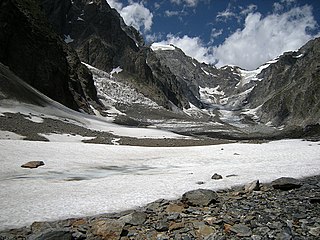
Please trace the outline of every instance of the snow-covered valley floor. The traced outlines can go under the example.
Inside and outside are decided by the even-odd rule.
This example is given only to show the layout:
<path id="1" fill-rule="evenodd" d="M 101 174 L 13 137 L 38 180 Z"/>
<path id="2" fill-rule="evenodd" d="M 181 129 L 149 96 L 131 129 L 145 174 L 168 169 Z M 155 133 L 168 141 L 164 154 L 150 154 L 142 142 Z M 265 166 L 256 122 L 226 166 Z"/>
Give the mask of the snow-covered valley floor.
<path id="1" fill-rule="evenodd" d="M 248 144 L 240 143 L 195 147 L 183 147 L 161 148 L 104 145 L 75 142 L 43 142 L 16 140 L 0 140 L 0 229 L 23 226 L 36 221 L 50 220 L 118 211 L 137 207 L 161 198 L 171 199 L 178 198 L 186 191 L 199 188 L 220 189 L 246 183 L 258 179 L 262 182 L 267 182 L 282 176 L 301 177 L 320 174 L 320 147 L 319 142 L 311 142 L 299 140 L 283 140 L 260 144 Z M 35 160 L 45 161 L 45 165 L 36 169 L 27 169 L 19 167 L 24 163 Z M 215 172 L 222 175 L 224 179 L 216 181 L 210 178 Z M 199 180 L 206 183 L 198 185 Z M 232 177 L 225 177 L 232 174 L 237 175 Z"/>

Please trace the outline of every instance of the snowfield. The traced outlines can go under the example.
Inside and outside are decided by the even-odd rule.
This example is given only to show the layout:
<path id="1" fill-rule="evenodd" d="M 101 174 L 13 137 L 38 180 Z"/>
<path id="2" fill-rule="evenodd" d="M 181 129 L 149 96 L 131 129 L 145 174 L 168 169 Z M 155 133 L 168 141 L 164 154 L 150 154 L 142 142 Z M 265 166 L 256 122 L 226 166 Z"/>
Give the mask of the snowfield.
<path id="1" fill-rule="evenodd" d="M 310 142 L 299 140 L 284 140 L 261 144 L 233 144 L 193 147 L 184 147 L 162 148 L 103 145 L 64 141 L 62 136 L 59 142 L 38 142 L 18 140 L 0 140 L 0 230 L 15 227 L 19 227 L 30 224 L 35 221 L 51 220 L 119 211 L 140 206 L 161 198 L 171 199 L 178 198 L 186 191 L 199 188 L 219 189 L 249 182 L 258 179 L 262 182 L 268 182 L 282 176 L 301 177 L 320 174 L 320 146 L 318 142 Z M 26 169 L 19 167 L 24 163 L 35 160 L 45 161 L 45 165 L 36 169 Z M 210 178 L 215 173 L 221 174 L 224 179 L 216 181 Z M 197 181 L 204 181 L 204 185 L 198 185 Z M 231 174 L 238 175 L 233 177 L 225 177 Z"/>

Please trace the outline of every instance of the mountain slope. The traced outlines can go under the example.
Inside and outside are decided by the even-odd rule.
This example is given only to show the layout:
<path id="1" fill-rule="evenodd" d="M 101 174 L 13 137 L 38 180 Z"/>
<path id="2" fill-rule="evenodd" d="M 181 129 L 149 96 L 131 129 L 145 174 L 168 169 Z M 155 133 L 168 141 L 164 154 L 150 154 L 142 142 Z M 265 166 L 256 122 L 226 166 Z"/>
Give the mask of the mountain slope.
<path id="1" fill-rule="evenodd" d="M 297 52 L 286 53 L 252 71 L 247 71 L 235 66 L 226 66 L 219 69 L 214 66 L 199 62 L 185 55 L 182 50 L 174 46 L 164 46 L 158 45 L 146 46 L 140 34 L 134 28 L 126 26 L 120 15 L 103 0 L 82 0 L 68 1 L 41 0 L 40 3 L 34 0 L 6 0 L 1 3 L 0 16 L 0 23 L 4 30 L 0 32 L 0 61 L 22 79 L 46 95 L 70 108 L 98 114 L 114 114 L 118 116 L 117 121 L 125 124 L 144 125 L 155 125 L 162 128 L 190 133 L 201 132 L 216 137 L 234 136 L 241 138 L 273 136 L 283 129 L 287 132 L 297 129 L 301 137 L 301 131 L 319 124 L 320 113 L 319 58 L 319 39 L 312 40 Z M 80 60 L 87 64 L 92 73 L 88 69 Z"/>
<path id="2" fill-rule="evenodd" d="M 60 35 L 64 37 L 66 42 L 76 50 L 81 60 L 82 61 L 106 72 L 110 72 L 114 68 L 120 67 L 123 71 L 121 74 L 121 79 L 132 84 L 147 97 L 151 98 L 159 104 L 168 108 L 173 104 L 179 107 L 187 104 L 184 95 L 179 91 L 179 87 L 171 88 L 172 84 L 179 84 L 171 73 L 161 66 L 159 69 L 159 74 L 154 74 L 146 63 L 147 53 L 151 50 L 145 46 L 141 36 L 134 28 L 126 26 L 123 20 L 117 12 L 109 6 L 105 0 L 85 1 L 87 0 L 76 0 L 69 4 L 66 4 L 62 1 L 42 0 L 42 6 L 48 18 Z M 61 23 L 54 17 L 55 15 L 67 16 Z"/>
<path id="3" fill-rule="evenodd" d="M 8 0 L 1 1 L 0 14 L 0 23 L 1 27 L 0 36 L 0 62 L 8 66 L 11 70 L 25 81 L 41 92 L 53 99 L 73 109 L 91 112 L 90 105 L 94 105 L 99 109 L 99 101 L 96 96 L 96 91 L 94 87 L 91 74 L 86 67 L 82 65 L 77 55 L 73 49 L 67 46 L 49 26 L 45 17 L 41 10 L 37 1 L 33 0 L 18 0 L 16 1 Z"/>
<path id="4" fill-rule="evenodd" d="M 299 126 L 303 127 L 320 123 L 320 37 L 309 42 L 297 52 L 289 52 L 282 55 L 276 63 L 272 64 L 267 68 L 258 76 L 264 80 L 258 82 L 248 98 L 249 106 L 252 108 L 260 107 L 257 113 L 261 122 L 269 123 L 275 126 L 287 125 L 288 126 Z"/>

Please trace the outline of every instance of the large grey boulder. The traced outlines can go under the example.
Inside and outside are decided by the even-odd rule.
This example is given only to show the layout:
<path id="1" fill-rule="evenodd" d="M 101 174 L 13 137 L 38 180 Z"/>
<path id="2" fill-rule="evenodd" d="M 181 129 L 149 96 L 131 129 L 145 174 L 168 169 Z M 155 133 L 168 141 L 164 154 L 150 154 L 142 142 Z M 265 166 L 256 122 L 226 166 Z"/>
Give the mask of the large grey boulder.
<path id="1" fill-rule="evenodd" d="M 294 178 L 286 177 L 281 177 L 281 178 L 274 180 L 271 184 L 273 188 L 283 190 L 289 190 L 297 188 L 300 188 L 302 185 L 300 181 Z"/>
<path id="2" fill-rule="evenodd" d="M 198 190 L 194 190 L 184 193 L 182 197 L 182 202 L 192 206 L 207 206 L 218 201 L 218 196 L 216 192 L 211 190 L 205 189 L 196 189 Z"/>

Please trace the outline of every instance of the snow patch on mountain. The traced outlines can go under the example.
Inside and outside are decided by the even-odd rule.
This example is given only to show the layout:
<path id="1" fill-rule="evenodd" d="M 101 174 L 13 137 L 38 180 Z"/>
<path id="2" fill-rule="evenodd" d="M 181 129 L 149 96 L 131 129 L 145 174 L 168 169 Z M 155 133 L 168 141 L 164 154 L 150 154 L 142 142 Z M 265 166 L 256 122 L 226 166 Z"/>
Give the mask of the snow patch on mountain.
<path id="1" fill-rule="evenodd" d="M 260 120 L 259 119 L 258 115 L 257 117 L 257 112 L 262 106 L 263 105 L 259 105 L 259 106 L 253 109 L 244 109 L 241 113 L 242 115 L 246 115 L 252 117 L 250 118 L 256 121 Z"/>
<path id="2" fill-rule="evenodd" d="M 102 101 L 105 106 L 111 107 L 113 114 L 121 111 L 115 109 L 114 104 L 119 103 L 128 105 L 137 104 L 144 105 L 148 107 L 157 108 L 161 107 L 156 103 L 142 94 L 138 92 L 127 84 L 121 82 L 116 80 L 112 75 L 115 73 L 119 73 L 123 70 L 119 67 L 113 69 L 110 74 L 96 68 L 88 64 L 84 63 L 93 74 L 94 83 L 96 87 L 98 95 L 98 98 Z"/>
<path id="3" fill-rule="evenodd" d="M 151 45 L 151 49 L 154 51 L 162 50 L 164 51 L 169 50 L 173 51 L 171 50 L 175 50 L 175 47 L 171 45 L 169 45 L 158 43 L 154 43 Z"/>
<path id="4" fill-rule="evenodd" d="M 204 87 L 199 87 L 200 100 L 204 103 L 210 105 L 215 104 L 219 104 L 220 102 L 220 98 L 224 96 L 225 94 L 223 90 L 222 91 L 219 85 L 214 88 Z"/>
<path id="5" fill-rule="evenodd" d="M 111 79 L 113 76 L 113 74 L 118 74 L 123 71 L 122 67 L 121 69 L 119 65 L 117 68 L 112 69 L 112 72 L 111 70 L 110 75 Z"/>
<path id="6" fill-rule="evenodd" d="M 278 60 L 278 58 L 276 58 L 274 59 L 269 61 L 262 65 L 258 68 L 254 70 L 249 71 L 247 70 L 239 69 L 241 77 L 241 81 L 237 84 L 237 87 L 241 87 L 251 82 L 252 81 L 260 81 L 263 79 L 260 79 L 257 77 L 261 72 L 272 64 L 277 62 Z"/>
<path id="7" fill-rule="evenodd" d="M 66 35 L 63 37 L 65 37 L 64 39 L 65 43 L 69 44 L 67 43 L 71 43 L 75 40 L 73 39 L 72 39 L 70 35 Z"/>

